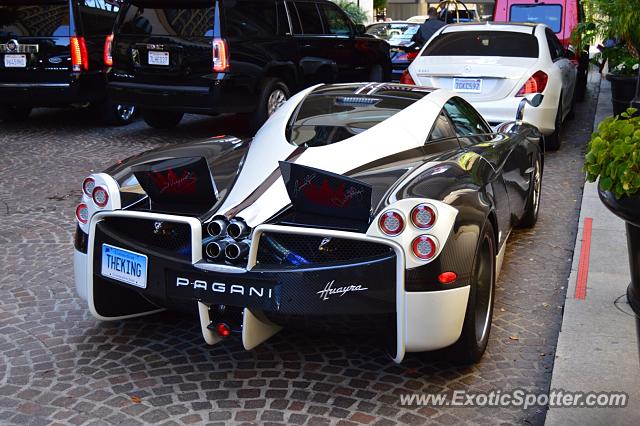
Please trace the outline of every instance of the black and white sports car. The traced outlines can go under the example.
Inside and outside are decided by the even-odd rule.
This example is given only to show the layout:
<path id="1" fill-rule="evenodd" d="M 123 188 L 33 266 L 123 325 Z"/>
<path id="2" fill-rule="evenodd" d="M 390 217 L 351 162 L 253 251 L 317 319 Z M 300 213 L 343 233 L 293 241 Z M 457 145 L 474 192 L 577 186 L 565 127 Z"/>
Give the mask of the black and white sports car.
<path id="1" fill-rule="evenodd" d="M 403 85 L 358 83 L 314 86 L 295 95 L 272 116 L 251 140 L 223 137 L 146 152 L 85 178 L 82 199 L 76 210 L 75 275 L 77 290 L 95 317 L 104 320 L 119 320 L 170 309 L 198 312 L 205 342 L 213 345 L 234 332 L 240 332 L 245 349 L 253 348 L 285 326 L 355 333 L 375 333 L 397 363 L 407 354 L 451 347 L 453 357 L 464 364 L 478 360 L 486 348 L 491 323 L 495 283 L 510 233 L 515 226 L 533 226 L 538 218 L 543 156 L 538 130 L 519 119 L 492 129 L 470 104 L 451 92 Z"/>

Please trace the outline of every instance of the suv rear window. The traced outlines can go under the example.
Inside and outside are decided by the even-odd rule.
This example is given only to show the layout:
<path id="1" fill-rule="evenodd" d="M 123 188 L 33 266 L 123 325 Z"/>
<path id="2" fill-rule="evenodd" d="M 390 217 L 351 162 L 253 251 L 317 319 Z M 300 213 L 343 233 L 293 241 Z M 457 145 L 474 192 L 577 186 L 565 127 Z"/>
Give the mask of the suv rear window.
<path id="1" fill-rule="evenodd" d="M 379 93 L 369 96 L 355 95 L 351 92 L 342 94 L 309 94 L 293 115 L 287 127 L 287 140 L 294 145 L 309 147 L 315 147 L 333 144 L 354 136 L 378 124 L 412 104 L 429 92 L 418 92 L 407 94 L 412 96 L 391 96 Z"/>
<path id="2" fill-rule="evenodd" d="M 535 36 L 529 34 L 504 31 L 460 31 L 438 35 L 423 51 L 422 56 L 493 56 L 537 58 L 539 54 L 538 42 Z"/>
<path id="3" fill-rule="evenodd" d="M 517 4 L 510 7 L 510 22 L 528 22 L 545 24 L 551 28 L 555 33 L 559 33 L 561 31 L 562 21 L 562 6 L 558 4 Z"/>
<path id="4" fill-rule="evenodd" d="M 23 36 L 32 37 L 69 37 L 69 5 L 67 1 L 32 1 L 8 2 L 0 6 L 0 37 L 19 37 Z"/>
<path id="5" fill-rule="evenodd" d="M 119 33 L 127 35 L 150 35 L 196 37 L 213 36 L 213 30 L 214 10 L 212 1 L 164 0 L 159 1 L 145 0 L 131 0 L 130 5 L 126 7 L 126 11 L 119 22 Z"/>
<path id="6" fill-rule="evenodd" d="M 78 8 L 82 21 L 83 35 L 89 37 L 107 35 L 111 33 L 115 17 L 119 9 L 117 5 L 108 3 L 104 0 L 80 0 Z"/>

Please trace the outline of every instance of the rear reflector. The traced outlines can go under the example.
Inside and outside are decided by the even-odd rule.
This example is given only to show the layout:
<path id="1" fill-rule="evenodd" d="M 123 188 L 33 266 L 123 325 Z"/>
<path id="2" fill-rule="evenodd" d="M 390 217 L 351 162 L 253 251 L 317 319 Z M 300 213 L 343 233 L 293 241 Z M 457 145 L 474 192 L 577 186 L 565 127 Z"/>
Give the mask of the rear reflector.
<path id="1" fill-rule="evenodd" d="M 408 69 L 405 69 L 402 74 L 400 80 L 401 85 L 402 84 L 413 85 L 417 84 L 415 82 L 408 71 Z"/>
<path id="2" fill-rule="evenodd" d="M 106 36 L 104 47 L 104 64 L 107 66 L 113 66 L 112 49 L 113 34 Z"/>
<path id="3" fill-rule="evenodd" d="M 457 279 L 457 274 L 454 272 L 442 272 L 438 277 L 438 281 L 442 284 L 450 284 L 456 281 Z"/>
<path id="4" fill-rule="evenodd" d="M 73 36 L 70 40 L 71 55 L 72 65 L 73 72 L 87 71 L 89 68 L 88 59 L 88 55 L 85 41 L 84 37 Z"/>
<path id="5" fill-rule="evenodd" d="M 541 93 L 545 90 L 548 80 L 548 75 L 542 71 L 536 71 L 525 83 L 516 95 L 517 96 L 523 96 L 527 94 L 537 93 Z"/>
<path id="6" fill-rule="evenodd" d="M 212 43 L 212 49 L 213 71 L 216 72 L 224 72 L 228 71 L 229 67 L 229 55 L 228 46 L 225 40 L 219 38 L 215 38 Z"/>
<path id="7" fill-rule="evenodd" d="M 231 334 L 231 330 L 229 326 L 224 323 L 220 323 L 216 325 L 216 331 L 220 337 L 227 337 Z"/>

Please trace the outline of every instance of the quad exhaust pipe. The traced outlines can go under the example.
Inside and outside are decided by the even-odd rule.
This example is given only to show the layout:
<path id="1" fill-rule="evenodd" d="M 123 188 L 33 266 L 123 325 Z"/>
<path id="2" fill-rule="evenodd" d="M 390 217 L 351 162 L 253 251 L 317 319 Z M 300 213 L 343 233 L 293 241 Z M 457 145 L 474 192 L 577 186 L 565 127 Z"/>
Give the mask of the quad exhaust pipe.
<path id="1" fill-rule="evenodd" d="M 240 220 L 232 220 L 227 227 L 227 234 L 234 239 L 238 241 L 245 239 L 250 233 L 250 228 L 244 221 Z"/>
<path id="2" fill-rule="evenodd" d="M 229 243 L 225 241 L 215 241 L 207 244 L 205 248 L 205 253 L 209 259 L 218 259 L 224 256 L 225 250 Z"/>
<path id="3" fill-rule="evenodd" d="M 229 222 L 223 219 L 216 219 L 212 221 L 207 225 L 207 232 L 210 236 L 214 238 L 218 238 L 222 237 L 227 234 L 227 230 L 229 225 Z"/>
<path id="4" fill-rule="evenodd" d="M 234 242 L 227 245 L 224 251 L 226 259 L 232 262 L 236 262 L 246 257 L 249 251 L 249 245 L 243 242 Z"/>

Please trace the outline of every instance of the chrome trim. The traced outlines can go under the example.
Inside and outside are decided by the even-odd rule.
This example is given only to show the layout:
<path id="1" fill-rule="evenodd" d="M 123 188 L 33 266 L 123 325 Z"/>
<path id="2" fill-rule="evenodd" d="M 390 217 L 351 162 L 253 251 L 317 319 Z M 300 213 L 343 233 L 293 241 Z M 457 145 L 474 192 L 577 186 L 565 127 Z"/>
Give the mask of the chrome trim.
<path id="1" fill-rule="evenodd" d="M 247 269 L 242 267 L 232 266 L 224 264 L 208 263 L 203 262 L 193 263 L 194 267 L 204 271 L 224 273 L 231 274 L 242 274 L 247 272 Z"/>
<path id="2" fill-rule="evenodd" d="M 0 83 L 0 87 L 23 88 L 29 88 L 48 87 L 52 87 L 67 88 L 71 85 L 68 83 Z"/>

